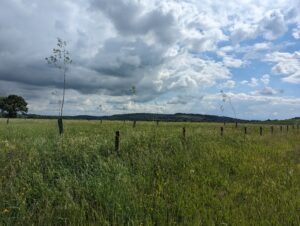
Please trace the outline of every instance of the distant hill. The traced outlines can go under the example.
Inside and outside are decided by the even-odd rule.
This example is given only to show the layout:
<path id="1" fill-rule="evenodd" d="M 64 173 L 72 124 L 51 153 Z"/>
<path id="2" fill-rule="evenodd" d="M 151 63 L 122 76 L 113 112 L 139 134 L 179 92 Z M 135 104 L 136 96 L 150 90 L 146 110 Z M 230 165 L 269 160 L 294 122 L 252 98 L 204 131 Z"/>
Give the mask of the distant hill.
<path id="1" fill-rule="evenodd" d="M 247 122 L 247 120 L 236 119 L 228 117 L 224 117 L 213 115 L 191 114 L 178 113 L 174 114 L 160 114 L 140 113 L 136 113 L 132 114 L 123 114 L 108 116 L 101 117 L 101 119 L 108 120 L 126 120 L 147 121 L 155 121 L 157 120 L 162 121 L 183 122 L 236 122 L 234 121 L 242 122 Z"/>
<path id="2" fill-rule="evenodd" d="M 121 121 L 125 120 L 136 121 L 155 121 L 160 120 L 158 121 L 179 122 L 224 122 L 231 123 L 229 122 L 250 123 L 255 123 L 278 124 L 296 124 L 300 123 L 300 117 L 296 117 L 291 119 L 279 120 L 263 120 L 265 121 L 257 120 L 252 120 L 236 119 L 229 117 L 219 116 L 215 115 L 195 114 L 182 113 L 170 114 L 163 114 L 141 113 L 134 113 L 130 114 L 119 114 L 108 116 L 92 116 L 88 115 L 68 116 L 64 116 L 63 119 L 84 120 L 117 120 Z M 28 114 L 18 116 L 24 118 L 39 119 L 56 119 L 58 116 L 39 115 L 33 114 Z"/>
<path id="3" fill-rule="evenodd" d="M 161 114 L 141 113 L 134 113 L 130 114 L 120 114 L 108 116 L 91 116 L 87 115 L 69 116 L 64 116 L 65 119 L 70 119 L 93 120 L 128 120 L 135 121 L 133 120 L 140 121 L 154 121 L 158 120 L 161 121 L 184 122 L 240 122 L 250 122 L 249 120 L 237 119 L 237 120 L 233 118 L 229 117 L 225 117 L 213 115 L 191 114 L 180 113 L 172 114 Z M 32 114 L 28 114 L 26 118 L 45 119 L 50 119 L 57 118 L 57 116 L 36 115 Z"/>

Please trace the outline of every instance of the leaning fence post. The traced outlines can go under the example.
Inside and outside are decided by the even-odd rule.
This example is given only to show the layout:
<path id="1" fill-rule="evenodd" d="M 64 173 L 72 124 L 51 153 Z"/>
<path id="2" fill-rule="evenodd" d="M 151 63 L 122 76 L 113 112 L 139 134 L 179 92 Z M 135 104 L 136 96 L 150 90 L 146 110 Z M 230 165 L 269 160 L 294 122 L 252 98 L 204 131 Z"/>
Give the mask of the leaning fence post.
<path id="1" fill-rule="evenodd" d="M 264 128 L 260 127 L 260 136 L 262 136 L 263 129 Z"/>
<path id="2" fill-rule="evenodd" d="M 221 136 L 223 136 L 224 130 L 224 128 L 222 127 L 220 128 Z"/>
<path id="3" fill-rule="evenodd" d="M 115 150 L 116 152 L 120 152 L 120 131 L 116 131 L 115 136 Z"/>

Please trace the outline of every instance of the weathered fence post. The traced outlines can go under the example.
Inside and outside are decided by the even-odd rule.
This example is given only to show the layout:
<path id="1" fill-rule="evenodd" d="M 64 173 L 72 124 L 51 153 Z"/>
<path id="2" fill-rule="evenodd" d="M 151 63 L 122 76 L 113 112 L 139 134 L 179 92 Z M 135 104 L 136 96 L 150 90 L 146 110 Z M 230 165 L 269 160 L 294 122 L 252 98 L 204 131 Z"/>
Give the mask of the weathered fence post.
<path id="1" fill-rule="evenodd" d="M 286 126 L 287 132 L 289 131 L 289 125 Z"/>
<path id="2" fill-rule="evenodd" d="M 184 127 L 182 128 L 182 132 L 183 140 L 187 139 L 186 138 L 186 128 Z"/>
<path id="3" fill-rule="evenodd" d="M 58 123 L 59 133 L 61 136 L 64 132 L 63 123 L 63 119 L 60 117 L 58 120 Z"/>
<path id="4" fill-rule="evenodd" d="M 119 153 L 120 151 L 120 131 L 116 131 L 115 136 L 115 151 Z"/>
<path id="5" fill-rule="evenodd" d="M 260 136 L 262 136 L 263 130 L 262 126 L 261 128 L 260 126 Z"/>
<path id="6" fill-rule="evenodd" d="M 247 135 L 247 127 L 244 127 L 244 134 Z"/>
<path id="7" fill-rule="evenodd" d="M 275 133 L 274 132 L 274 128 L 275 127 L 271 126 L 271 134 Z"/>
<path id="8" fill-rule="evenodd" d="M 221 136 L 223 136 L 224 132 L 224 128 L 222 127 L 220 128 Z"/>
<path id="9" fill-rule="evenodd" d="M 235 122 L 235 128 L 239 127 L 238 126 L 238 122 Z"/>
<path id="10" fill-rule="evenodd" d="M 282 124 L 280 127 L 280 132 L 282 132 Z"/>

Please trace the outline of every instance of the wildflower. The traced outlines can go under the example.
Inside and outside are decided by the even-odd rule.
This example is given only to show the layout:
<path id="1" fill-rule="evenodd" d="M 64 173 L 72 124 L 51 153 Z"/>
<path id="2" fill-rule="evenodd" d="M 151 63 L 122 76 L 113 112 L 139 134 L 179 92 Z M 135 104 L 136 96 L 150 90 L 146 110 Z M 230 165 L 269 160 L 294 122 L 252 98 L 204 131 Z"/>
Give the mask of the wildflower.
<path id="1" fill-rule="evenodd" d="M 2 212 L 3 213 L 8 213 L 9 211 L 9 210 L 5 208 Z"/>

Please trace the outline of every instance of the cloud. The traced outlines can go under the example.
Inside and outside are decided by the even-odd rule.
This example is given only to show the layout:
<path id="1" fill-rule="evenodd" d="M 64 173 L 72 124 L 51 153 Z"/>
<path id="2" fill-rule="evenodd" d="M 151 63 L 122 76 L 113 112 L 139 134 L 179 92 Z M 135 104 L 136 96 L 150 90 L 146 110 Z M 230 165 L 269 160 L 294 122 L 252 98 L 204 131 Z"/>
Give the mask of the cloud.
<path id="1" fill-rule="evenodd" d="M 286 82 L 297 84 L 300 84 L 300 51 L 295 51 L 294 53 L 280 52 L 274 52 L 266 55 L 266 57 L 265 61 L 271 62 L 276 64 L 272 67 L 272 72 L 276 74 L 281 75 L 283 76 L 282 80 Z"/>
<path id="2" fill-rule="evenodd" d="M 299 24 L 297 28 L 293 28 L 292 32 L 292 36 L 296 39 L 300 39 L 300 26 Z"/>
<path id="3" fill-rule="evenodd" d="M 270 49 L 271 45 L 271 43 L 269 42 L 262 42 L 258 43 L 255 43 L 254 46 L 253 46 L 255 50 L 265 50 Z"/>
<path id="4" fill-rule="evenodd" d="M 100 114 L 96 107 L 100 101 L 103 105 L 102 111 L 108 114 L 135 111 L 157 110 L 175 112 L 185 104 L 186 110 L 195 112 L 218 111 L 213 102 L 200 103 L 196 97 L 205 96 L 221 87 L 231 89 L 235 87 L 241 73 L 247 72 L 250 67 L 266 70 L 271 63 L 273 73 L 282 75 L 282 81 L 299 84 L 299 59 L 296 52 L 290 53 L 285 49 L 291 40 L 279 40 L 288 30 L 296 39 L 299 25 L 299 5 L 294 0 L 280 1 L 241 1 L 223 2 L 188 0 L 179 1 L 173 0 L 160 1 L 156 0 L 118 0 L 40 1 L 36 0 L 24 1 L 2 0 L 0 11 L 0 95 L 15 93 L 24 95 L 29 102 L 31 112 L 55 114 L 61 94 L 62 82 L 62 75 L 60 71 L 46 64 L 44 58 L 50 55 L 58 36 L 66 40 L 74 62 L 67 74 L 67 91 L 66 114 Z M 260 81 L 268 87 L 270 78 L 263 76 L 259 78 L 250 78 L 246 75 L 244 83 L 251 87 L 256 87 Z M 130 103 L 129 87 L 136 85 L 138 94 L 135 99 L 134 104 Z M 179 97 L 184 91 L 189 98 Z M 260 60 L 268 53 L 265 61 Z"/>
<path id="5" fill-rule="evenodd" d="M 135 35 L 146 35 L 153 34 L 156 39 L 164 44 L 169 44 L 173 42 L 179 35 L 179 30 L 176 29 L 173 15 L 170 13 L 165 13 L 158 9 L 147 11 L 142 5 L 135 1 L 117 0 L 91 0 L 91 9 L 95 10 L 96 9 L 100 11 L 109 18 L 112 22 L 117 31 L 122 35 L 130 36 Z"/>
<path id="6" fill-rule="evenodd" d="M 222 86 L 219 87 L 224 88 L 233 89 L 235 87 L 236 83 L 234 80 L 229 80 L 224 83 L 220 85 Z"/>
<path id="7" fill-rule="evenodd" d="M 244 63 L 242 60 L 233 58 L 234 57 L 226 56 L 223 59 L 224 65 L 228 67 L 237 68 L 241 67 Z"/>
<path id="8" fill-rule="evenodd" d="M 282 89 L 278 90 L 276 90 L 271 87 L 267 87 L 269 86 L 265 87 L 261 90 L 252 92 L 255 94 L 258 94 L 267 96 L 271 96 L 281 94 L 285 93 L 284 92 Z"/>
<path id="9" fill-rule="evenodd" d="M 283 13 L 279 10 L 270 10 L 272 11 L 268 11 L 265 16 L 262 20 L 260 24 L 259 31 L 262 32 L 264 38 L 268 40 L 273 40 L 281 36 L 287 31 L 287 27 L 286 22 L 285 22 Z"/>
<path id="10" fill-rule="evenodd" d="M 250 81 L 245 80 L 241 81 L 242 86 L 243 85 L 247 85 L 251 87 L 259 86 L 258 85 L 258 79 L 253 77 L 250 79 Z"/>
<path id="11" fill-rule="evenodd" d="M 261 81 L 264 85 L 268 85 L 270 81 L 270 75 L 266 74 L 262 76 L 260 80 L 261 80 Z"/>

